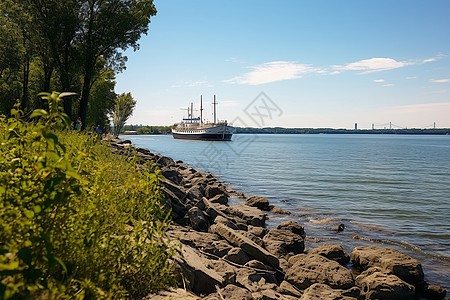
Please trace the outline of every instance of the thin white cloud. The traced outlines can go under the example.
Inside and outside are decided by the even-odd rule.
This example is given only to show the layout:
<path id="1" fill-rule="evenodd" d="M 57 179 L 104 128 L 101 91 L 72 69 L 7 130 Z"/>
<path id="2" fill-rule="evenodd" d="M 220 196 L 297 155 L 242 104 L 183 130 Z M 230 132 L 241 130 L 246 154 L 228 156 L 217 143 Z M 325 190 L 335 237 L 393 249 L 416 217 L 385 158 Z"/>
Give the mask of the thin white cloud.
<path id="1" fill-rule="evenodd" d="M 441 59 L 446 56 L 442 54 L 438 54 L 440 55 L 436 55 L 436 56 L 431 58 L 425 59 L 422 61 L 424 63 L 433 62 Z"/>
<path id="2" fill-rule="evenodd" d="M 372 81 L 377 82 L 378 82 L 378 83 L 386 81 L 383 79 L 376 79 Z"/>
<path id="3" fill-rule="evenodd" d="M 192 81 L 194 80 L 189 80 L 187 81 L 181 82 L 171 85 L 171 88 L 175 88 L 190 87 L 195 87 L 199 86 L 212 87 L 213 85 L 204 80 Z"/>
<path id="4" fill-rule="evenodd" d="M 410 76 L 405 78 L 405 79 L 409 80 L 418 78 L 415 76 Z"/>
<path id="5" fill-rule="evenodd" d="M 450 82 L 450 78 L 446 79 L 431 79 L 430 82 L 439 83 L 446 83 Z"/>
<path id="6" fill-rule="evenodd" d="M 292 79 L 301 78 L 305 74 L 318 72 L 320 69 L 312 67 L 311 65 L 303 64 L 291 61 L 273 61 L 251 67 L 249 67 L 253 70 L 240 76 L 236 76 L 223 82 L 238 84 L 258 85 L 268 83 Z"/>
<path id="7" fill-rule="evenodd" d="M 382 86 L 387 87 L 394 86 L 394 84 L 385 84 Z"/>
<path id="8" fill-rule="evenodd" d="M 397 61 L 391 58 L 372 58 L 368 59 L 362 60 L 356 62 L 350 63 L 343 65 L 336 65 L 332 66 L 333 69 L 341 71 L 363 71 L 359 74 L 366 74 L 370 73 L 375 72 L 390 70 L 399 68 L 414 64 L 415 63 L 409 62 L 405 62 Z"/>

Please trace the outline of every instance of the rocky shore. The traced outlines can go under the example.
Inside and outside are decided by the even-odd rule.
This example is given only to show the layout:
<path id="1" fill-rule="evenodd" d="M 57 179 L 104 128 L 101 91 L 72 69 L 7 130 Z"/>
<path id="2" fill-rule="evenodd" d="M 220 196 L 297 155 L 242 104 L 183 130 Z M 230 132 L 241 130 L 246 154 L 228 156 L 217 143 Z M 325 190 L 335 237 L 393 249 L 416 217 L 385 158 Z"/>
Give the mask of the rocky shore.
<path id="1" fill-rule="evenodd" d="M 270 204 L 267 199 L 255 196 L 249 197 L 230 188 L 211 174 L 196 170 L 180 161 L 151 152 L 143 148 L 135 148 L 142 169 L 145 161 L 154 161 L 164 175 L 164 190 L 167 200 L 165 207 L 172 215 L 173 223 L 167 235 L 182 242 L 182 254 L 174 258 L 180 288 L 149 295 L 145 299 L 348 299 L 445 299 L 446 291 L 438 286 L 433 286 L 424 281 L 424 274 L 420 262 L 397 250 L 377 246 L 355 247 L 349 256 L 339 244 L 329 244 L 313 249 L 305 249 L 306 234 L 302 225 L 294 221 L 284 222 L 275 229 L 269 230 L 264 226 L 269 212 L 283 214 L 290 213 Z M 128 140 L 112 139 L 111 144 L 112 151 L 125 155 L 133 145 Z M 230 196 L 242 198 L 242 203 L 232 205 L 228 204 Z"/>

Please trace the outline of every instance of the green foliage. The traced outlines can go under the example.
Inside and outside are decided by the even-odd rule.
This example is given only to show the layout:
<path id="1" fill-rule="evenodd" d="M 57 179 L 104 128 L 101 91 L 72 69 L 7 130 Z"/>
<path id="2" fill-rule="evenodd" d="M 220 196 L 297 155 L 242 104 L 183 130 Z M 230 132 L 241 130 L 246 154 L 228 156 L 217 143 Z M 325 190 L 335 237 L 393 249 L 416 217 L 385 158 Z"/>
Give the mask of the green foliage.
<path id="1" fill-rule="evenodd" d="M 160 172 L 155 166 L 146 165 L 147 172 L 136 172 L 136 158 L 113 155 L 108 146 L 100 144 L 95 135 L 81 134 L 77 131 L 68 130 L 69 118 L 62 112 L 62 99 L 70 93 L 40 93 L 48 102 L 49 111 L 35 110 L 30 117 L 35 122 L 24 122 L 19 101 L 11 112 L 11 118 L 0 117 L 0 234 L 0 299 L 39 298 L 47 299 L 120 298 L 136 298 L 144 296 L 150 291 L 157 290 L 174 283 L 171 271 L 170 257 L 179 249 L 179 244 L 166 239 L 165 232 L 170 224 L 169 214 L 162 209 L 164 200 L 160 184 Z"/>
<path id="2" fill-rule="evenodd" d="M 115 102 L 114 109 L 111 113 L 112 118 L 114 126 L 114 135 L 117 136 L 119 135 L 126 121 L 132 114 L 134 108 L 136 104 L 136 102 L 131 95 L 131 93 L 126 93 L 128 94 L 123 93 L 116 98 Z"/>

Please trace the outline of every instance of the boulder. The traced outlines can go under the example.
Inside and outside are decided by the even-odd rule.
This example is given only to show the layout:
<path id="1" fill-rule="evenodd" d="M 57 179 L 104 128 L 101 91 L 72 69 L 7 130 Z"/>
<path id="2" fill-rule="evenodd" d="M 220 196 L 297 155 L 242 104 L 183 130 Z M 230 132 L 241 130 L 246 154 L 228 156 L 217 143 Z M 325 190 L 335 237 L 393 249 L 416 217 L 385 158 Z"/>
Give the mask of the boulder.
<path id="1" fill-rule="evenodd" d="M 272 267 L 268 266 L 257 260 L 252 260 L 250 261 L 249 261 L 243 266 L 247 267 L 252 268 L 256 270 L 269 271 L 271 272 L 275 270 Z"/>
<path id="2" fill-rule="evenodd" d="M 207 232 L 210 224 L 208 220 L 203 213 L 198 207 L 194 207 L 190 208 L 187 214 L 189 218 L 190 223 L 193 229 L 199 231 Z"/>
<path id="3" fill-rule="evenodd" d="M 304 254 L 299 254 L 292 256 L 288 259 L 288 266 L 292 266 L 293 265 L 298 261 L 302 260 L 303 259 L 308 255 L 306 254 L 302 253 Z"/>
<path id="4" fill-rule="evenodd" d="M 277 229 L 282 230 L 287 230 L 292 232 L 292 233 L 300 235 L 303 238 L 307 237 L 306 236 L 304 229 L 304 227 L 299 224 L 295 221 L 287 221 L 278 225 Z"/>
<path id="5" fill-rule="evenodd" d="M 322 256 L 312 254 L 314 255 L 307 255 L 293 264 L 286 272 L 285 279 L 290 283 L 300 289 L 305 289 L 316 283 L 326 284 L 335 289 L 346 289 L 351 288 L 354 284 L 354 280 L 351 271 L 342 266 L 335 261 L 330 260 Z"/>
<path id="6" fill-rule="evenodd" d="M 331 260 L 332 260 L 336 261 L 342 265 L 346 265 L 350 260 L 349 256 L 340 245 L 327 244 L 314 249 L 313 249 L 308 252 L 308 254 L 316 254 L 321 255 Z"/>
<path id="7" fill-rule="evenodd" d="M 212 198 L 208 200 L 213 203 L 217 203 L 225 205 L 228 203 L 228 197 L 226 195 L 222 194 L 219 194 L 215 196 Z"/>
<path id="8" fill-rule="evenodd" d="M 227 207 L 226 212 L 232 215 L 236 216 L 245 220 L 247 224 L 255 226 L 264 227 L 266 218 L 267 218 L 267 214 L 261 211 L 260 209 L 243 204 L 236 204 L 238 205 L 234 205 Z"/>
<path id="9" fill-rule="evenodd" d="M 180 186 L 166 179 L 163 179 L 161 180 L 164 185 L 164 187 L 171 191 L 179 200 L 180 201 L 184 203 L 186 198 L 186 191 Z"/>
<path id="10" fill-rule="evenodd" d="M 176 300 L 201 300 L 201 298 L 197 296 L 193 293 L 184 289 L 180 288 L 176 289 L 172 288 L 174 289 L 160 291 L 155 293 L 150 294 L 143 298 L 143 300 L 165 300 L 169 299 Z"/>
<path id="11" fill-rule="evenodd" d="M 164 156 L 160 156 L 159 159 L 156 160 L 156 163 L 160 168 L 167 167 L 175 166 L 176 165 L 174 160 L 172 158 Z"/>
<path id="12" fill-rule="evenodd" d="M 275 214 L 290 215 L 291 213 L 290 211 L 284 210 L 281 208 L 277 206 L 271 206 L 271 207 L 270 211 Z"/>
<path id="13" fill-rule="evenodd" d="M 202 191 L 200 187 L 193 185 L 195 186 L 190 187 L 187 191 L 187 197 L 191 200 L 195 202 L 195 203 L 201 200 L 203 196 L 202 193 Z"/>
<path id="14" fill-rule="evenodd" d="M 277 289 L 277 291 L 283 294 L 290 295 L 298 298 L 302 296 L 302 291 L 301 291 L 292 285 L 288 282 L 284 280 L 281 283 Z"/>
<path id="15" fill-rule="evenodd" d="M 306 289 L 300 299 L 301 300 L 320 300 L 324 299 L 331 300 L 354 300 L 358 299 L 358 296 L 352 297 L 351 295 L 355 294 L 354 290 L 350 292 L 342 290 L 336 290 L 325 284 L 315 283 Z M 382 299 L 384 298 L 379 298 Z"/>
<path id="16" fill-rule="evenodd" d="M 215 219 L 214 218 L 214 223 L 221 223 L 231 228 L 232 229 L 237 230 L 239 229 L 235 222 L 234 222 L 228 218 L 226 218 L 220 215 L 217 215 Z"/>
<path id="17" fill-rule="evenodd" d="M 380 272 L 380 268 L 370 268 L 355 278 L 356 286 L 360 287 L 362 296 L 366 299 L 407 300 L 415 298 L 415 290 L 414 286 L 409 284 L 392 274 L 388 274 Z"/>
<path id="18" fill-rule="evenodd" d="M 267 290 L 263 290 L 252 293 L 252 296 L 254 300 L 287 300 L 296 299 L 298 298 L 290 296 L 284 295 L 283 295 L 275 290 L 273 289 L 265 289 Z"/>
<path id="19" fill-rule="evenodd" d="M 161 174 L 167 179 L 171 181 L 176 184 L 180 184 L 182 180 L 182 176 L 180 174 L 176 169 L 169 167 L 163 167 L 161 170 Z"/>
<path id="20" fill-rule="evenodd" d="M 186 245 L 185 244 L 182 248 L 183 257 L 177 256 L 174 258 L 178 266 L 178 268 L 187 280 L 189 287 L 192 291 L 197 292 L 203 294 L 208 294 L 213 292 L 216 290 L 216 286 L 221 286 L 224 282 L 224 278 L 215 271 L 206 267 L 207 263 L 207 259 L 199 255 L 196 250 Z"/>
<path id="21" fill-rule="evenodd" d="M 237 269 L 236 274 L 236 283 L 246 288 L 251 292 L 255 292 L 268 289 L 276 289 L 276 279 L 274 275 L 270 273 L 264 273 L 244 268 L 240 268 L 242 269 Z"/>
<path id="22" fill-rule="evenodd" d="M 229 250 L 229 252 L 222 258 L 224 259 L 240 265 L 243 265 L 250 261 L 250 259 L 246 253 L 240 248 L 238 247 L 236 247 Z"/>
<path id="23" fill-rule="evenodd" d="M 401 252 L 394 249 L 375 246 L 370 246 L 366 247 L 355 247 L 351 254 L 351 259 L 354 267 L 361 270 L 366 270 L 371 267 L 378 267 L 385 273 L 391 273 L 410 284 L 417 285 L 423 282 L 424 274 L 421 265 L 419 261 Z"/>
<path id="24" fill-rule="evenodd" d="M 221 186 L 217 185 L 208 185 L 205 189 L 205 194 L 204 192 L 206 198 L 210 199 L 216 196 L 217 195 L 222 195 L 220 194 L 227 196 L 227 192 L 225 187 Z"/>
<path id="25" fill-rule="evenodd" d="M 251 240 L 234 230 L 220 223 L 210 226 L 211 231 L 221 236 L 225 239 L 230 243 L 240 248 L 246 252 L 246 253 L 262 262 L 271 266 L 275 268 L 279 268 L 279 260 L 273 255 L 263 248 L 259 246 Z"/>
<path id="26" fill-rule="evenodd" d="M 224 287 L 225 288 L 218 289 L 216 293 L 211 294 L 204 298 L 206 300 L 253 300 L 251 292 L 244 288 L 237 286 L 233 284 L 229 284 Z"/>
<path id="27" fill-rule="evenodd" d="M 263 238 L 264 246 L 269 252 L 277 256 L 284 256 L 288 254 L 291 255 L 299 254 L 303 252 L 305 247 L 304 240 L 300 235 L 292 233 L 291 231 L 275 229 L 269 231 Z"/>
<path id="28" fill-rule="evenodd" d="M 439 286 L 433 285 L 426 285 L 423 290 L 421 295 L 427 299 L 432 300 L 441 300 L 446 299 L 446 290 L 443 288 Z"/>
<path id="29" fill-rule="evenodd" d="M 270 211 L 270 206 L 269 201 L 265 198 L 257 196 L 250 196 L 245 202 L 246 205 L 258 208 L 259 209 L 265 211 Z"/>
<path id="30" fill-rule="evenodd" d="M 201 201 L 200 201 L 195 205 L 198 207 L 203 211 L 210 216 L 211 219 L 215 219 L 219 215 L 225 218 L 226 219 L 228 219 L 228 216 L 223 212 L 226 211 L 227 207 L 223 205 L 215 203 L 211 203 L 209 200 L 204 197 L 203 197 Z"/>
<path id="31" fill-rule="evenodd" d="M 260 238 L 262 238 L 267 234 L 268 230 L 266 228 L 262 227 L 249 225 L 247 231 L 248 229 L 248 232 Z"/>

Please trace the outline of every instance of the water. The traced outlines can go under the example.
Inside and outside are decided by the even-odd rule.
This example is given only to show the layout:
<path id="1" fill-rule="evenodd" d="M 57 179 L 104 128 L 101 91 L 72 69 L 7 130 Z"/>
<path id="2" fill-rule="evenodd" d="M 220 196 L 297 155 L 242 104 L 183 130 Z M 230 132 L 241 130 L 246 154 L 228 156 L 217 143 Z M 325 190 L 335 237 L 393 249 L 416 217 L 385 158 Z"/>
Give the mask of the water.
<path id="1" fill-rule="evenodd" d="M 134 144 L 185 162 L 196 168 L 206 170 L 220 176 L 235 189 L 250 195 L 264 196 L 273 204 L 292 212 L 290 216 L 271 215 L 267 226 L 274 227 L 286 220 L 295 220 L 304 225 L 307 235 L 315 238 L 308 240 L 307 247 L 313 248 L 325 243 L 339 243 L 350 253 L 354 246 L 377 245 L 395 248 L 421 260 L 428 281 L 450 289 L 450 136 L 352 135 L 235 135 L 232 142 L 213 142 L 176 140 L 169 136 L 127 136 Z M 338 234 L 330 228 L 342 223 L 346 226 L 345 231 Z M 241 199 L 232 199 L 232 202 L 241 202 Z M 354 239 L 355 234 L 362 238 Z M 371 242 L 366 239 L 377 240 Z"/>

